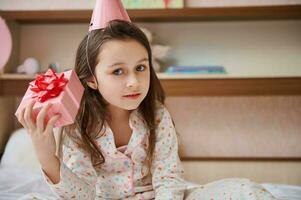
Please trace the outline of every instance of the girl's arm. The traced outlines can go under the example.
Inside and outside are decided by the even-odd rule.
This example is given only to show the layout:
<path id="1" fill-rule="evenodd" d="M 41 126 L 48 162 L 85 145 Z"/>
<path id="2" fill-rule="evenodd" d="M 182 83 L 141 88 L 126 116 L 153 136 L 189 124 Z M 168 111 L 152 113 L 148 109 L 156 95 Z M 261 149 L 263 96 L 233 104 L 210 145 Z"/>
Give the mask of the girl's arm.
<path id="1" fill-rule="evenodd" d="M 72 140 L 65 136 L 63 147 L 62 145 L 62 160 L 60 160 L 60 181 L 57 183 L 51 181 L 49 176 L 45 171 L 44 177 L 51 188 L 60 198 L 67 199 L 95 199 L 95 187 L 97 179 L 96 173 L 91 163 L 89 156 L 85 154 L 82 150 L 78 149 L 76 144 Z"/>
<path id="2" fill-rule="evenodd" d="M 159 121 L 156 131 L 156 141 L 155 148 L 152 165 L 151 172 L 153 176 L 152 181 L 155 192 L 156 200 L 182 200 L 184 196 L 185 184 L 183 177 L 184 172 L 178 155 L 178 145 L 176 132 L 170 115 L 166 108 L 163 106 L 158 110 L 157 119 L 155 120 Z"/>
<path id="3" fill-rule="evenodd" d="M 61 197 L 59 198 L 70 199 L 74 198 L 79 199 L 94 199 L 95 195 L 95 183 L 96 178 L 93 168 L 82 152 L 76 149 L 74 145 L 70 142 L 70 146 L 63 145 L 63 161 L 60 161 L 56 155 L 56 144 L 53 129 L 55 123 L 60 116 L 56 115 L 47 121 L 45 119 L 46 113 L 50 106 L 50 104 L 45 105 L 38 114 L 36 118 L 32 115 L 35 101 L 31 101 L 20 113 L 18 117 L 19 121 L 26 129 L 31 137 L 36 154 L 47 181 L 50 185 L 53 191 Z"/>

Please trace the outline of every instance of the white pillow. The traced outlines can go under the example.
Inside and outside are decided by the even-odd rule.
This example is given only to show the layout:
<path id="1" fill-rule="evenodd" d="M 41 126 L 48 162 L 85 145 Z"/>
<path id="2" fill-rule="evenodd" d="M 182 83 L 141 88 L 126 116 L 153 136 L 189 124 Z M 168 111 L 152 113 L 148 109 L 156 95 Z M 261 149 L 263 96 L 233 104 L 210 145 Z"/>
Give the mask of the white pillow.
<path id="1" fill-rule="evenodd" d="M 39 172 L 40 170 L 40 166 L 35 153 L 30 136 L 24 128 L 22 128 L 17 130 L 13 133 L 9 139 L 7 144 L 6 145 L 4 153 L 1 160 L 1 166 L 4 168 L 10 167 L 17 168 L 25 168 L 31 171 L 40 173 Z"/>

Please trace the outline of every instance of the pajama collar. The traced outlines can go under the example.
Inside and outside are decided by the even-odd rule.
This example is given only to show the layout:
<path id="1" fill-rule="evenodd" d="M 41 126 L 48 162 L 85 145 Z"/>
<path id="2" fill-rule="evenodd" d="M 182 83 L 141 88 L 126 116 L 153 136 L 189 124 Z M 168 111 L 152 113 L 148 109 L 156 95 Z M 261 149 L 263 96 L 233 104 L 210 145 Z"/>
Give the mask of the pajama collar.
<path id="1" fill-rule="evenodd" d="M 127 147 L 126 151 L 123 153 L 119 152 L 116 147 L 114 139 L 114 135 L 111 129 L 108 124 L 109 123 L 105 123 L 104 131 L 105 133 L 100 137 L 96 140 L 96 142 L 99 146 L 103 154 L 110 157 L 117 158 L 124 158 L 125 155 L 130 156 L 139 146 L 143 146 L 147 149 L 148 145 L 148 141 L 149 131 L 146 123 L 142 116 L 137 109 L 133 110 L 130 114 L 129 121 L 129 125 L 132 130 L 132 134 L 128 144 Z"/>

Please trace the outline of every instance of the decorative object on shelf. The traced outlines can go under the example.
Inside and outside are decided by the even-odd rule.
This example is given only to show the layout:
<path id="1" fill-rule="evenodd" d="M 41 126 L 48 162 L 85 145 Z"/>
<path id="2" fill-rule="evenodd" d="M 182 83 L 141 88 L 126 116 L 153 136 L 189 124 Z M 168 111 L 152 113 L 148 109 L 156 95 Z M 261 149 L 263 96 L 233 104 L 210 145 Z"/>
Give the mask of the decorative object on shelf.
<path id="1" fill-rule="evenodd" d="M 190 1 L 190 3 L 189 7 L 235 7 L 262 6 L 268 6 L 287 5 L 300 5 L 301 3 L 301 1 L 299 0 L 199 0 L 195 1 Z"/>
<path id="2" fill-rule="evenodd" d="M 165 72 L 171 74 L 226 74 L 226 71 L 224 67 L 222 66 L 171 66 L 167 68 Z"/>
<path id="3" fill-rule="evenodd" d="M 6 64 L 10 56 L 12 48 L 12 39 L 11 34 L 8 27 L 7 26 L 4 19 L 0 17 L 0 54 L 0 73 L 1 75 L 4 71 L 4 67 Z"/>
<path id="4" fill-rule="evenodd" d="M 56 72 L 61 72 L 62 71 L 61 68 L 60 64 L 57 62 L 52 62 L 54 63 L 50 63 L 48 67 L 48 69 L 51 69 Z"/>
<path id="5" fill-rule="evenodd" d="M 163 8 L 167 9 L 172 8 L 183 8 L 184 6 L 184 0 L 122 0 L 124 6 L 128 9 L 150 9 Z"/>
<path id="6" fill-rule="evenodd" d="M 57 122 L 55 123 L 55 127 L 59 127 L 71 124 L 73 123 L 79 108 L 84 89 L 82 85 L 75 72 L 72 70 L 60 73 L 56 73 L 50 69 L 44 74 L 37 75 L 36 79 L 30 83 L 28 88 L 15 114 L 17 117 L 21 111 L 30 101 L 34 100 L 36 101 L 34 105 L 32 114 L 35 118 L 45 103 L 50 103 L 52 104 L 51 108 L 47 111 L 46 121 L 48 121 L 53 115 L 60 114 L 61 116 Z"/>
<path id="7" fill-rule="evenodd" d="M 140 26 L 140 29 L 144 32 L 148 39 L 150 43 L 152 51 L 152 61 L 153 67 L 156 72 L 159 72 L 161 68 L 161 62 L 163 62 L 167 57 L 168 53 L 170 50 L 171 49 L 170 46 L 161 45 L 157 44 L 152 44 L 153 42 L 153 36 L 152 32 L 145 28 L 141 28 Z"/>
<path id="8" fill-rule="evenodd" d="M 24 62 L 20 65 L 17 68 L 17 73 L 25 73 L 23 74 L 33 75 L 37 73 L 38 71 L 39 73 L 40 67 L 39 62 L 37 61 L 38 60 L 32 57 L 28 57 L 30 58 L 26 58 Z"/>

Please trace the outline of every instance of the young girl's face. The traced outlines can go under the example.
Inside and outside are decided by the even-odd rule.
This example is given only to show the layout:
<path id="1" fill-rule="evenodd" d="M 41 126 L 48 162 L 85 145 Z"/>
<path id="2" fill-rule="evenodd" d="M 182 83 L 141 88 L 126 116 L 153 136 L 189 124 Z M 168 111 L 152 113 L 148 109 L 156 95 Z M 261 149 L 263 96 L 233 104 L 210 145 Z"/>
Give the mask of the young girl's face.
<path id="1" fill-rule="evenodd" d="M 148 55 L 147 51 L 144 46 L 132 39 L 126 40 L 111 40 L 104 43 L 98 56 L 98 60 L 99 62 L 96 67 L 95 72 L 98 83 L 98 88 L 103 98 L 110 104 L 108 105 L 127 110 L 132 110 L 138 107 L 148 93 L 150 81 L 150 69 Z"/>

